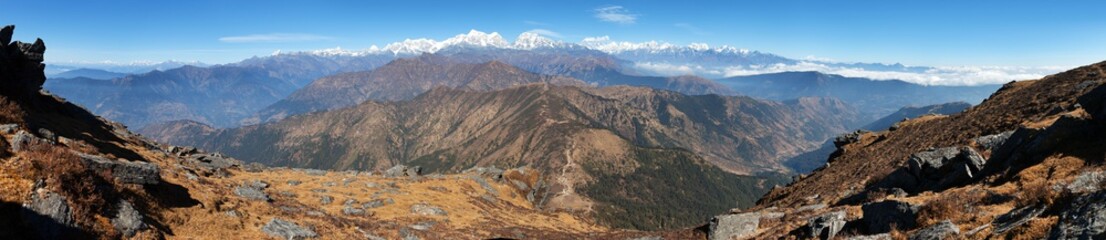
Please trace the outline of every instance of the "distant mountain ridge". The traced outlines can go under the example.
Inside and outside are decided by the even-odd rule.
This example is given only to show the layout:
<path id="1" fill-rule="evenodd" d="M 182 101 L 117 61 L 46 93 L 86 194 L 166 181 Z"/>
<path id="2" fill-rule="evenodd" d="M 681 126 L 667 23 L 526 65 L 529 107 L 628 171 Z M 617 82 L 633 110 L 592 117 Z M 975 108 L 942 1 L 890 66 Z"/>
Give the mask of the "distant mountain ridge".
<path id="1" fill-rule="evenodd" d="M 49 75 L 48 74 L 48 78 L 77 78 L 81 77 L 101 80 L 105 80 L 122 77 L 126 75 L 126 73 L 112 72 L 104 70 L 87 68 L 81 68 L 79 69 L 71 70 L 55 74 Z"/>
<path id="2" fill-rule="evenodd" d="M 877 120 L 861 128 L 863 129 L 873 131 L 880 131 L 890 129 L 895 123 L 905 120 L 903 119 L 915 118 L 920 116 L 933 114 L 940 115 L 950 115 L 959 113 L 971 107 L 971 104 L 964 102 L 952 102 L 948 103 L 917 107 L 911 106 L 905 107 L 883 118 Z"/>
<path id="3" fill-rule="evenodd" d="M 999 85 L 965 86 L 926 86 L 895 80 L 875 80 L 864 78 L 856 78 L 816 72 L 786 72 L 778 73 L 725 78 L 716 81 L 731 88 L 739 94 L 760 98 L 775 100 L 782 100 L 808 96 L 826 96 L 838 98 L 856 107 L 868 122 L 892 113 L 906 106 L 921 106 L 961 101 L 972 104 L 977 103 L 988 97 L 990 93 L 999 88 Z"/>
<path id="4" fill-rule="evenodd" d="M 496 55 L 476 55 L 472 53 L 460 52 L 452 55 L 426 54 L 413 58 L 401 58 L 374 70 L 341 74 L 320 78 L 286 98 L 260 111 L 258 117 L 247 120 L 249 124 L 276 120 L 295 114 L 352 106 L 367 100 L 388 101 L 408 100 L 435 87 L 447 87 L 481 91 L 496 90 L 527 83 L 546 83 L 570 86 L 579 86 L 594 84 L 601 86 L 617 85 L 628 85 L 647 86 L 659 89 L 666 89 L 693 94 L 729 94 L 729 89 L 710 80 L 691 76 L 672 77 L 668 78 L 631 76 L 615 72 L 600 65 L 591 65 L 586 62 L 577 62 L 571 67 L 565 68 L 557 66 L 557 62 L 543 62 L 544 66 L 530 66 L 548 71 L 565 73 L 569 76 L 582 76 L 598 82 L 586 82 L 569 77 L 533 73 L 499 61 L 503 59 L 525 66 L 547 57 L 540 55 L 534 56 L 523 53 L 503 53 Z M 491 59 L 487 62 L 476 62 Z"/>

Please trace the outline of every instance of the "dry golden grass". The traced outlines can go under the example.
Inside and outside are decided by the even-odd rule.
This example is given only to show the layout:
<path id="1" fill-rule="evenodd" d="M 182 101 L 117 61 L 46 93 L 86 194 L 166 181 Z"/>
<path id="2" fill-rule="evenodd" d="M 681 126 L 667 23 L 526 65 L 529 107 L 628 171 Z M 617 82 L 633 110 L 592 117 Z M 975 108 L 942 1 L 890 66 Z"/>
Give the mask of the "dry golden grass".
<path id="1" fill-rule="evenodd" d="M 0 96 L 0 124 L 17 123 L 22 123 L 23 121 L 24 113 L 18 104 L 4 96 Z"/>

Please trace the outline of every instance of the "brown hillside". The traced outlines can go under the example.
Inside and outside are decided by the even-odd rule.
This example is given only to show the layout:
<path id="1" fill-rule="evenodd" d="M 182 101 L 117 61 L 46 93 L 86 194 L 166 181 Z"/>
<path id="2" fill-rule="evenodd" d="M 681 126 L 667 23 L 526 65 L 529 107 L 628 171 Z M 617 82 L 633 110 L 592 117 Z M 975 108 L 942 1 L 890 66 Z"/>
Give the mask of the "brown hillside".
<path id="1" fill-rule="evenodd" d="M 1106 235 L 1100 220 L 1106 212 L 1102 199 L 1106 196 L 1106 179 L 1103 166 L 1106 155 L 1106 107 L 1106 61 L 1035 80 L 1009 83 L 981 104 L 951 116 L 930 115 L 900 122 L 889 131 L 841 136 L 835 142 L 839 147 L 826 166 L 786 187 L 774 189 L 758 202 L 755 208 L 721 216 L 711 235 L 782 239 L 799 239 L 817 236 L 865 236 L 870 238 L 919 239 L 1097 239 Z M 747 229 L 733 230 L 734 221 L 759 221 Z"/>

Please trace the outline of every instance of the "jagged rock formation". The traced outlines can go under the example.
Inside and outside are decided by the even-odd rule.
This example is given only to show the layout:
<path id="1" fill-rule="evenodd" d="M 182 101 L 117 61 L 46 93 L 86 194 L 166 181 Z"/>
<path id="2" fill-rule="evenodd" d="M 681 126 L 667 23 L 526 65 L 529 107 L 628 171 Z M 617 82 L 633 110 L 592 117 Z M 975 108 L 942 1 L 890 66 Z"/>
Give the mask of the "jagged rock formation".
<path id="1" fill-rule="evenodd" d="M 15 27 L 11 24 L 0 29 L 0 70 L 3 74 L 3 83 L 4 88 L 0 90 L 0 94 L 15 97 L 27 97 L 38 93 L 46 79 L 46 77 L 43 71 L 45 67 L 43 63 L 43 57 L 46 47 L 42 39 L 38 39 L 33 43 L 26 43 L 18 41 L 12 42 L 12 36 Z"/>
<path id="2" fill-rule="evenodd" d="M 889 131 L 857 134 L 842 143 L 828 165 L 786 187 L 774 189 L 747 212 L 774 210 L 788 215 L 782 223 L 758 226 L 759 238 L 783 238 L 803 233 L 793 227 L 816 216 L 817 212 L 843 210 L 862 213 L 850 217 L 843 232 L 873 237 L 886 232 L 893 238 L 934 239 L 962 238 L 967 239 L 1001 238 L 1014 239 L 1092 239 L 1104 236 L 1106 229 L 1101 223 L 1103 205 L 1100 200 L 1105 187 L 1101 177 L 1103 158 L 1106 154 L 1106 108 L 1106 61 L 1035 80 L 1008 83 L 980 105 L 950 116 L 925 116 L 899 123 Z M 825 210 L 806 213 L 800 209 L 812 204 L 826 204 Z"/>

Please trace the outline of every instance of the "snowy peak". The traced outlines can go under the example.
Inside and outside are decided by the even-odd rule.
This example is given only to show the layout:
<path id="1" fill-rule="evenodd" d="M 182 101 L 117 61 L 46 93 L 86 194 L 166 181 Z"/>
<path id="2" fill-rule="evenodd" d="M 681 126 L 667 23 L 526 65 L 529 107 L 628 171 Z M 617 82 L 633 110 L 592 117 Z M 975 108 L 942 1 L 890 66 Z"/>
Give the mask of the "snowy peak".
<path id="1" fill-rule="evenodd" d="M 469 32 L 470 33 L 457 35 L 442 42 L 443 47 L 458 46 L 490 47 L 495 48 L 509 48 L 509 43 L 500 36 L 498 32 L 486 33 L 474 29 Z"/>
<path id="2" fill-rule="evenodd" d="M 707 52 L 746 55 L 754 53 L 748 50 L 735 48 L 730 46 L 711 47 L 705 43 L 692 43 L 686 46 L 682 46 L 664 42 L 653 41 L 643 42 L 621 42 L 611 40 L 609 36 L 603 36 L 601 37 L 589 37 L 584 39 L 580 44 L 586 47 L 612 54 L 616 54 L 626 52 L 670 53 L 677 52 Z"/>
<path id="3" fill-rule="evenodd" d="M 541 48 L 555 48 L 567 46 L 564 42 L 557 41 L 544 37 L 537 33 L 531 32 L 524 32 L 519 35 L 514 43 L 513 47 L 516 49 L 529 50 Z"/>

